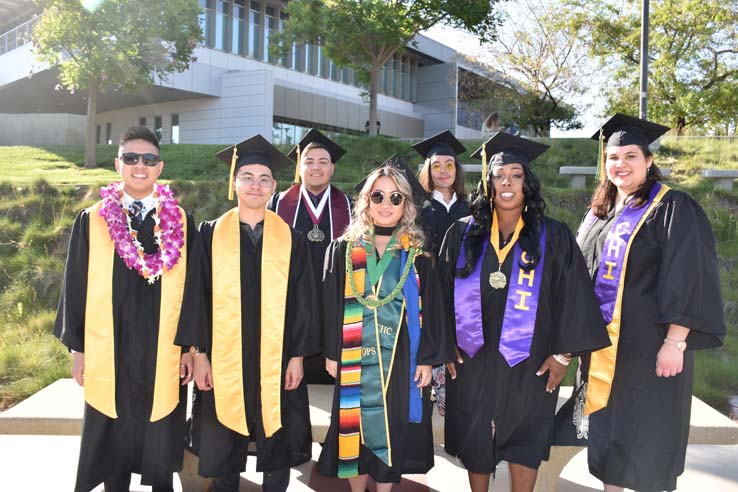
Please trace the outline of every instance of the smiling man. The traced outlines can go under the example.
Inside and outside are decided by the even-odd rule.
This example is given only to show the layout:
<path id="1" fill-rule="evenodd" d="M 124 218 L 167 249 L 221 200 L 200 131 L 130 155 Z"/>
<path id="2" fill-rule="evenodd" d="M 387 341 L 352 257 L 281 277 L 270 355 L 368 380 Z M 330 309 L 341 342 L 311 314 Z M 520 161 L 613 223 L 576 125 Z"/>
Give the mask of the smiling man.
<path id="1" fill-rule="evenodd" d="M 231 165 L 229 197 L 235 192 L 239 204 L 216 220 L 202 223 L 193 248 L 192 269 L 188 274 L 176 343 L 186 347 L 191 346 L 194 353 L 194 377 L 198 389 L 193 427 L 200 429 L 199 450 L 199 474 L 205 477 L 215 477 L 213 490 L 234 492 L 239 490 L 239 474 L 245 469 L 249 440 L 256 443 L 256 470 L 264 473 L 263 491 L 284 492 L 289 482 L 289 469 L 311 459 L 311 433 L 306 385 L 303 379 L 303 357 L 320 351 L 318 331 L 314 323 L 313 277 L 306 238 L 264 207 L 276 188 L 273 171 L 290 164 L 290 160 L 259 135 L 216 154 Z"/>

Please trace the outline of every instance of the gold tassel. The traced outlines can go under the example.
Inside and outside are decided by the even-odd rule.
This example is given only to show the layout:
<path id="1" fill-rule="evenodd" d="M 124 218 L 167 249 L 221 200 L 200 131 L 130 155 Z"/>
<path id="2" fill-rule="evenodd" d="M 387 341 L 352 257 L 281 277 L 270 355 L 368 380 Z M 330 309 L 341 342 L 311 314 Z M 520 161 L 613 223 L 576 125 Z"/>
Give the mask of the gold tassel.
<path id="1" fill-rule="evenodd" d="M 300 169 L 301 151 L 299 143 L 297 146 L 296 159 L 296 167 L 295 172 L 294 181 L 295 185 L 300 183 Z"/>
<path id="2" fill-rule="evenodd" d="M 234 180 L 234 175 L 237 161 L 238 157 L 237 151 L 237 147 L 238 146 L 234 145 L 232 158 L 231 162 L 229 179 L 228 196 L 228 200 L 233 200 L 233 196 L 234 192 L 233 188 Z"/>
<path id="3" fill-rule="evenodd" d="M 488 164 L 487 161 L 486 144 L 483 143 L 482 148 L 482 179 L 485 198 L 488 196 L 487 173 L 487 168 Z"/>
<path id="4" fill-rule="evenodd" d="M 605 151 L 604 146 L 604 131 L 601 127 L 599 138 L 599 156 L 597 165 L 596 176 L 596 181 L 598 178 L 601 182 L 606 179 L 604 156 Z"/>

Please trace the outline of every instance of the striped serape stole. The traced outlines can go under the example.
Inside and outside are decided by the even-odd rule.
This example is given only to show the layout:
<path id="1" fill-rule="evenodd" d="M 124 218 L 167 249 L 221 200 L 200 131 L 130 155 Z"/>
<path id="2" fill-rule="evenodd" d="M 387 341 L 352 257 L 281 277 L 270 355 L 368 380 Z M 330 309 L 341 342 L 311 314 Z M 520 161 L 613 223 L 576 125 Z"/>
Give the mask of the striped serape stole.
<path id="1" fill-rule="evenodd" d="M 363 307 L 353 295 L 349 280 L 346 277 L 344 293 L 344 318 L 342 336 L 339 407 L 338 478 L 347 478 L 359 475 L 358 471 L 360 440 L 360 396 L 362 331 Z M 364 287 L 366 274 L 366 252 L 363 245 L 358 245 L 350 251 L 353 268 L 354 285 Z"/>

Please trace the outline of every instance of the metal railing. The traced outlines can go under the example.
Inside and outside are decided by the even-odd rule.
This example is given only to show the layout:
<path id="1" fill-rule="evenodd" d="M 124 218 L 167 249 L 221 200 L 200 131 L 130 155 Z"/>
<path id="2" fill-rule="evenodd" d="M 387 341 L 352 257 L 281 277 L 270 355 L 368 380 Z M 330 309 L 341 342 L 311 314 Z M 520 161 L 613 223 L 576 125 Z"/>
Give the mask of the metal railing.
<path id="1" fill-rule="evenodd" d="M 0 35 L 0 56 L 19 47 L 31 42 L 32 38 L 33 30 L 39 20 L 39 16 L 34 18 L 14 28 L 7 32 Z"/>

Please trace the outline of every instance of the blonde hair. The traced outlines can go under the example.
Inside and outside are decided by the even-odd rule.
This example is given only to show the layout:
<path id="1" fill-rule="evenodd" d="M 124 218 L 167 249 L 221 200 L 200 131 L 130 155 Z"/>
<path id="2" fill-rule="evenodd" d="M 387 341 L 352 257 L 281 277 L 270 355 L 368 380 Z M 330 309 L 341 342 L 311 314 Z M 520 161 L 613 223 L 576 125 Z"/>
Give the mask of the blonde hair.
<path id="1" fill-rule="evenodd" d="M 341 239 L 353 242 L 357 242 L 363 239 L 366 243 L 371 241 L 374 226 L 370 214 L 370 203 L 369 196 L 374 185 L 379 178 L 384 177 L 390 178 L 405 197 L 403 204 L 403 212 L 399 223 L 400 227 L 397 239 L 407 236 L 410 246 L 421 247 L 424 241 L 424 235 L 422 230 L 417 224 L 417 209 L 413 201 L 411 186 L 403 173 L 393 166 L 386 165 L 371 172 L 368 176 L 365 183 L 357 197 L 352 213 L 352 220 Z M 402 241 L 396 241 L 395 248 L 403 248 Z"/>

